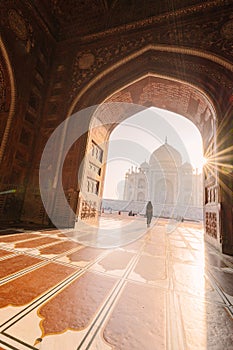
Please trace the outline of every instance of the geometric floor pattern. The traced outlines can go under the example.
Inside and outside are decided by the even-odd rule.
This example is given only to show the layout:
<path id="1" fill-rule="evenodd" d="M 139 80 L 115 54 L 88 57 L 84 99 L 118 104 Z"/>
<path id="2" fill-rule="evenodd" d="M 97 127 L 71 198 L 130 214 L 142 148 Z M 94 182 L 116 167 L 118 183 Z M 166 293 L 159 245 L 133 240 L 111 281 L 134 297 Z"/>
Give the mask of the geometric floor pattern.
<path id="1" fill-rule="evenodd" d="M 223 350 L 233 350 L 233 264 L 230 258 L 220 254 L 204 242 L 202 224 L 182 222 L 173 233 L 168 234 L 166 229 L 167 221 L 161 219 L 138 240 L 123 247 L 112 249 L 101 249 L 83 246 L 57 230 L 52 230 L 5 234 L 0 236 L 0 349 L 84 350 L 158 350 L 162 349 L 173 350 L 200 350 L 204 349 Z M 116 220 L 110 217 L 105 219 L 106 225 L 115 226 Z"/>

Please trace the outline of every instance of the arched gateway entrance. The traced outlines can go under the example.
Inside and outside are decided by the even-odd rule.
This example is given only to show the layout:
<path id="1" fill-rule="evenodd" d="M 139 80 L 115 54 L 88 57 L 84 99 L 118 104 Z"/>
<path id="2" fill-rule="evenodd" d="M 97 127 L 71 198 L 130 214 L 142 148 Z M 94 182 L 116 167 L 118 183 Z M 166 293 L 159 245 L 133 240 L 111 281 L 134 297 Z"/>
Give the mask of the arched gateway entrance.
<path id="1" fill-rule="evenodd" d="M 153 106 L 161 108 L 183 115 L 192 121 L 199 129 L 204 141 L 204 153 L 208 157 L 213 156 L 216 152 L 216 132 L 217 124 L 216 109 L 208 96 L 202 91 L 190 84 L 176 79 L 149 74 L 135 81 L 119 90 L 106 99 L 95 112 L 91 121 L 86 147 L 86 155 L 84 163 L 84 170 L 81 178 L 79 198 L 77 209 L 78 220 L 90 220 L 92 211 L 96 211 L 96 215 L 100 210 L 105 172 L 105 161 L 107 157 L 107 142 L 111 132 L 115 126 L 130 116 L 135 110 L 127 110 L 118 102 L 136 103 L 144 108 Z M 205 177 L 205 199 L 204 214 L 206 237 L 211 243 L 220 248 L 222 240 L 220 225 L 219 187 L 218 180 L 217 168 L 213 166 L 212 172 L 206 170 Z M 115 103 L 119 103 L 116 108 Z"/>
<path id="2" fill-rule="evenodd" d="M 226 96 L 219 96 L 214 72 L 221 67 L 232 70 L 230 65 L 218 58 L 196 51 L 178 49 L 174 50 L 166 48 L 147 48 L 140 52 L 117 63 L 89 82 L 76 98 L 70 108 L 68 116 L 90 105 L 100 104 L 100 108 L 93 107 L 93 116 L 83 122 L 89 126 L 89 131 L 78 140 L 68 156 L 63 168 L 63 174 L 68 174 L 70 170 L 68 163 L 78 154 L 74 151 L 79 149 L 79 155 L 76 161 L 76 171 L 72 166 L 73 185 L 70 191 L 68 181 L 63 178 L 63 183 L 67 198 L 76 215 L 76 220 L 88 220 L 99 213 L 105 173 L 104 165 L 107 155 L 107 148 L 106 143 L 112 130 L 122 121 L 136 112 L 135 110 L 121 111 L 120 106 L 117 115 L 111 111 L 111 103 L 125 102 L 129 104 L 137 104 L 142 109 L 153 106 L 168 110 L 179 114 L 191 120 L 199 129 L 203 139 L 204 153 L 207 158 L 211 158 L 211 167 L 208 167 L 205 173 L 204 190 L 204 223 L 206 239 L 220 250 L 229 254 L 233 254 L 233 242 L 232 225 L 228 225 L 232 220 L 232 210 L 228 188 L 229 177 L 226 175 L 227 180 L 223 184 L 223 178 L 219 171 L 219 164 L 215 163 L 216 155 L 228 145 L 229 139 L 219 142 L 219 138 L 223 135 L 226 130 L 225 123 L 230 117 L 229 110 L 223 106 L 226 101 Z M 63 209 L 59 207 L 59 199 L 55 197 L 55 203 L 54 207 L 58 214 Z M 75 217 L 71 217 L 71 225 L 73 225 Z M 227 79 L 224 72 L 221 80 Z M 83 165 L 84 154 L 88 155 Z"/>

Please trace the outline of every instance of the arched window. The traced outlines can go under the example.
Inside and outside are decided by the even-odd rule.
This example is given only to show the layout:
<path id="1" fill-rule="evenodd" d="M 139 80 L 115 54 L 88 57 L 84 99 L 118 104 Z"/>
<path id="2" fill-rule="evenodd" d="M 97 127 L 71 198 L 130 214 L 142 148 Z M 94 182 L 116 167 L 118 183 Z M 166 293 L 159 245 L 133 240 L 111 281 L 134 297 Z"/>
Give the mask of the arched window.
<path id="1" fill-rule="evenodd" d="M 145 189 L 146 185 L 146 183 L 144 179 L 139 179 L 138 184 L 138 188 L 143 189 Z"/>
<path id="2" fill-rule="evenodd" d="M 143 192 L 139 192 L 137 196 L 137 201 L 145 201 L 145 194 Z"/>

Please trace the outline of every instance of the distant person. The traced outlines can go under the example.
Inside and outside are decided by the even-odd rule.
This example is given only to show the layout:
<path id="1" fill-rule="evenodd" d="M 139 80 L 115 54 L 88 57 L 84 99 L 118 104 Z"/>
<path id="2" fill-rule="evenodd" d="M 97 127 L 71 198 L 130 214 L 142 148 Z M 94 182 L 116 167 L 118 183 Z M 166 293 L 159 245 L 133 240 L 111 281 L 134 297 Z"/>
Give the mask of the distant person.
<path id="1" fill-rule="evenodd" d="M 150 227 L 151 222 L 153 214 L 153 207 L 151 201 L 150 201 L 147 203 L 146 210 L 147 226 L 148 227 Z"/>

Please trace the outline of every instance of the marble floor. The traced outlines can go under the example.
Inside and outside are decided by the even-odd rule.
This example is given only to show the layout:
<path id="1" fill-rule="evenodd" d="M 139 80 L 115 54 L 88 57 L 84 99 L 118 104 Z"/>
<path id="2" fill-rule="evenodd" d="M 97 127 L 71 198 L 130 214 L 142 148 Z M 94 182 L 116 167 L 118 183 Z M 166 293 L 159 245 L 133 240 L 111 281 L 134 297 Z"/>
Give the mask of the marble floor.
<path id="1" fill-rule="evenodd" d="M 49 230 L 29 232 L 0 231 L 0 349 L 81 350 L 158 350 L 162 349 L 173 350 L 233 350 L 233 263 L 231 259 L 218 253 L 204 242 L 202 224 L 182 222 L 169 234 L 167 228 L 168 222 L 162 219 L 153 223 L 152 227 L 135 241 L 120 247 L 106 249 L 86 246 L 74 240 L 70 231 Z M 129 218 L 117 218 L 109 216 L 102 219 L 102 227 L 118 227 L 124 224 Z M 141 226 L 145 219 L 137 218 Z"/>

